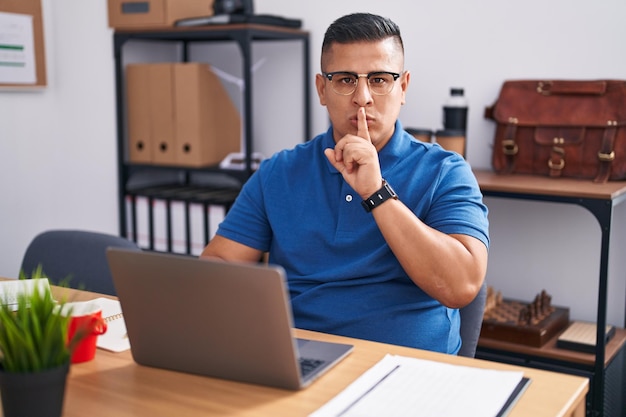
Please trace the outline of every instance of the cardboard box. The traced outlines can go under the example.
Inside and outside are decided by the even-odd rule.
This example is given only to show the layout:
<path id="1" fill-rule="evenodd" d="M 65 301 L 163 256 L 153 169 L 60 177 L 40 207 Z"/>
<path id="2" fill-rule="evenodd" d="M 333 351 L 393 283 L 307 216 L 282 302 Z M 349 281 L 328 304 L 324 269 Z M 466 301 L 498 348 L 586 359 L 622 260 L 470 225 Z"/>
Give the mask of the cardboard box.
<path id="1" fill-rule="evenodd" d="M 177 20 L 192 17 L 201 17 L 213 15 L 213 0 L 108 0 L 108 14 L 109 26 L 113 28 L 124 29 L 146 27 L 172 27 Z"/>
<path id="2" fill-rule="evenodd" d="M 219 164 L 228 154 L 240 151 L 241 135 L 241 122 L 239 113 L 219 79 L 212 71 L 208 64 L 200 63 L 153 63 L 149 64 L 131 64 L 126 67 L 128 118 L 128 141 L 130 162 L 160 165 L 173 165 L 187 167 L 204 167 Z"/>

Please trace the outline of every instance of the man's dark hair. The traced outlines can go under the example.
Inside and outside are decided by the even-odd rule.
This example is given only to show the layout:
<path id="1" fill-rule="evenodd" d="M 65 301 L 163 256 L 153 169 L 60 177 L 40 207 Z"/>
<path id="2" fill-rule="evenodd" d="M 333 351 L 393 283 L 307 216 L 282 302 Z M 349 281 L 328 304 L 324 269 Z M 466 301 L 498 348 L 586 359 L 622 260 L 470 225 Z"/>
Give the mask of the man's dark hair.
<path id="1" fill-rule="evenodd" d="M 404 51 L 403 43 L 399 28 L 394 22 L 387 18 L 368 13 L 354 13 L 342 17 L 334 21 L 328 28 L 325 34 L 322 46 L 322 54 L 328 51 L 333 43 L 337 43 L 344 44 L 358 42 L 371 42 L 380 41 L 392 37 L 396 39 L 401 51 Z"/>

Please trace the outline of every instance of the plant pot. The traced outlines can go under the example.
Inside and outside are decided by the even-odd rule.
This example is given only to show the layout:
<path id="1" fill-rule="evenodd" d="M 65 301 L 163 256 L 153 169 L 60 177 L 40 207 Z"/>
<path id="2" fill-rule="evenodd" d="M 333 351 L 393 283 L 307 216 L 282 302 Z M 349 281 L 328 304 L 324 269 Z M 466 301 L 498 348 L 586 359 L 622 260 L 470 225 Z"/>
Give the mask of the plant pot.
<path id="1" fill-rule="evenodd" d="M 4 417 L 32 416 L 43 417 L 61 417 L 62 415 L 66 383 L 69 367 L 69 362 L 61 366 L 44 371 L 29 373 L 9 373 L 0 368 L 0 390 Z"/>

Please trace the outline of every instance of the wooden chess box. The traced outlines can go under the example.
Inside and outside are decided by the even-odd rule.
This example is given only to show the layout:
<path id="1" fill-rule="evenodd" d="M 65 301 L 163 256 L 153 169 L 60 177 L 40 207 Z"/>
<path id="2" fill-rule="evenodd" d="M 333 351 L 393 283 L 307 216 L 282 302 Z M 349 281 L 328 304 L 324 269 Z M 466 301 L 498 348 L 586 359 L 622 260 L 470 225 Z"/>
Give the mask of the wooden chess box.
<path id="1" fill-rule="evenodd" d="M 544 308 L 544 312 L 539 312 L 528 315 L 527 310 L 532 303 L 509 299 L 501 299 L 498 303 L 485 310 L 480 336 L 486 338 L 536 347 L 541 347 L 550 339 L 569 325 L 569 308 L 551 306 Z"/>

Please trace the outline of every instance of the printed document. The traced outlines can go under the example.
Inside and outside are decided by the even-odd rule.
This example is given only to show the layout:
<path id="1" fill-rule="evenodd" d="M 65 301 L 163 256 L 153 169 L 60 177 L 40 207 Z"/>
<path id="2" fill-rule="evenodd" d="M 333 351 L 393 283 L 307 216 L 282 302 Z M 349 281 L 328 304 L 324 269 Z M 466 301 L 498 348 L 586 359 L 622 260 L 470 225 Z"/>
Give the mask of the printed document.
<path id="1" fill-rule="evenodd" d="M 509 408 L 511 396 L 518 398 L 520 385 L 525 387 L 527 381 L 522 372 L 483 369 L 392 355 L 387 355 L 338 395 L 309 417 L 368 417 L 372 416 L 403 417 L 412 415 L 446 417 L 493 417 L 505 415 Z"/>
<path id="2" fill-rule="evenodd" d="M 0 83 L 21 84 L 34 84 L 36 79 L 33 25 L 33 17 L 29 15 L 0 12 Z"/>

